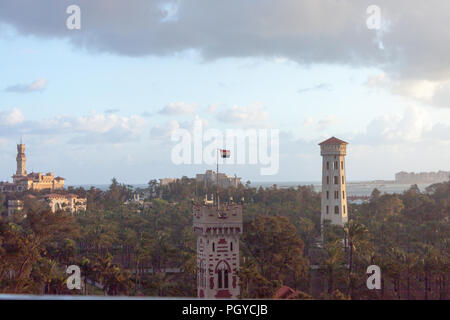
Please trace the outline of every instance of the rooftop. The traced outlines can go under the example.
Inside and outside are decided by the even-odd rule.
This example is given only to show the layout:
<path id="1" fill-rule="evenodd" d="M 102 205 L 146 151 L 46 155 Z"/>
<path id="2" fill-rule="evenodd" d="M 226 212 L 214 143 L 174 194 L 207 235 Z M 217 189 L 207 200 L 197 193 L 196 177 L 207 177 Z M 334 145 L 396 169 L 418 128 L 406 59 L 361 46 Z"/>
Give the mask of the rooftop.
<path id="1" fill-rule="evenodd" d="M 321 145 L 333 145 L 348 144 L 348 143 L 333 136 L 333 137 L 330 138 L 318 144 Z"/>

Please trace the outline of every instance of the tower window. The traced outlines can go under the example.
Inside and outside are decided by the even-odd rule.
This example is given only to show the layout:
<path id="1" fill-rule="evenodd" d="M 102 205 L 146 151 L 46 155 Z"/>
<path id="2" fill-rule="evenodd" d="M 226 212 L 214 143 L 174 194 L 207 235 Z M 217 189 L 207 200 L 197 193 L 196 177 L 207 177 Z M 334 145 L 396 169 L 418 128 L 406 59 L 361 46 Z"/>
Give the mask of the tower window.
<path id="1" fill-rule="evenodd" d="M 338 177 L 336 176 L 334 176 L 334 184 L 338 184 Z"/>
<path id="2" fill-rule="evenodd" d="M 230 242 L 230 251 L 233 251 L 233 242 Z"/>
<path id="3" fill-rule="evenodd" d="M 223 286 L 223 280 L 222 276 L 223 278 L 222 270 L 219 270 L 218 273 L 218 288 L 222 288 Z"/>
<path id="4" fill-rule="evenodd" d="M 326 199 L 329 199 L 329 191 L 326 191 Z"/>
<path id="5" fill-rule="evenodd" d="M 326 165 L 327 170 L 329 170 L 329 162 L 327 162 Z"/>
<path id="6" fill-rule="evenodd" d="M 345 215 L 346 211 L 346 208 L 344 204 L 343 208 L 343 212 Z"/>
<path id="7" fill-rule="evenodd" d="M 330 213 L 329 212 L 329 206 L 326 206 L 326 214 Z"/>
<path id="8" fill-rule="evenodd" d="M 342 171 L 344 169 L 344 165 L 342 160 L 341 162 L 341 167 Z"/>
<path id="9" fill-rule="evenodd" d="M 227 288 L 229 287 L 229 278 L 228 269 L 225 269 L 224 272 L 224 288 L 228 289 Z"/>
<path id="10" fill-rule="evenodd" d="M 335 191 L 334 193 L 334 197 L 335 199 L 339 199 L 339 191 Z"/>
<path id="11" fill-rule="evenodd" d="M 342 191 L 342 198 L 345 199 L 345 191 Z"/>
<path id="12" fill-rule="evenodd" d="M 219 289 L 224 288 L 226 289 L 229 288 L 229 272 L 228 268 L 223 261 L 222 261 L 218 267 L 217 274 L 218 278 L 218 287 Z"/>
<path id="13" fill-rule="evenodd" d="M 334 164 L 334 169 L 337 170 L 339 169 L 338 165 L 338 161 L 335 161 Z"/>
<path id="14" fill-rule="evenodd" d="M 335 214 L 339 214 L 339 206 L 335 206 L 334 208 L 334 212 Z"/>
<path id="15" fill-rule="evenodd" d="M 342 184 L 344 184 L 344 176 L 342 176 Z"/>
<path id="16" fill-rule="evenodd" d="M 329 184 L 329 176 L 327 176 L 326 179 L 326 183 Z"/>
<path id="17" fill-rule="evenodd" d="M 213 241 L 212 246 L 212 251 L 215 252 L 215 244 Z"/>

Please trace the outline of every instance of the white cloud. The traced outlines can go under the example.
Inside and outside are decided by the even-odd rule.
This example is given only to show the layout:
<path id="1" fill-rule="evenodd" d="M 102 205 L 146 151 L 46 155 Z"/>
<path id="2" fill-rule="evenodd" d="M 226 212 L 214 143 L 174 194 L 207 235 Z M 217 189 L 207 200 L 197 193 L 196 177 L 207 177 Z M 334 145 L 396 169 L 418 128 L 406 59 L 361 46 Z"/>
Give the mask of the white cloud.
<path id="1" fill-rule="evenodd" d="M 163 125 L 158 124 L 152 127 L 150 134 L 151 139 L 170 139 L 171 136 L 173 132 L 180 128 L 180 123 L 176 120 L 171 120 L 169 121 Z"/>
<path id="2" fill-rule="evenodd" d="M 185 102 L 177 102 L 173 103 L 170 103 L 158 112 L 161 114 L 168 115 L 189 115 L 194 113 L 197 107 L 197 105 L 184 103 Z"/>
<path id="3" fill-rule="evenodd" d="M 246 106 L 240 107 L 235 105 L 221 112 L 216 116 L 217 120 L 227 123 L 243 125 L 242 126 L 246 127 L 267 127 L 268 125 L 269 116 L 268 112 L 264 110 L 261 106 L 257 105 Z"/>
<path id="4" fill-rule="evenodd" d="M 378 89 L 384 89 L 394 94 L 409 98 L 424 103 L 439 106 L 450 107 L 450 81 L 432 81 L 424 79 L 394 79 L 385 73 L 379 73 L 381 74 L 370 75 L 365 83 L 369 88 Z"/>
<path id="5" fill-rule="evenodd" d="M 29 86 L 29 90 L 32 91 L 38 91 L 43 90 L 46 88 L 47 84 L 47 80 L 43 78 L 42 78 L 32 82 Z"/>
<path id="6" fill-rule="evenodd" d="M 304 127 L 308 128 L 312 127 L 315 123 L 312 117 L 308 117 L 303 123 Z"/>
<path id="7" fill-rule="evenodd" d="M 354 143 L 368 145 L 389 145 L 412 144 L 428 140 L 432 131 L 438 129 L 440 125 L 439 123 L 433 123 L 430 116 L 423 108 L 413 107 L 409 107 L 402 113 L 396 113 L 386 114 L 380 117 L 373 119 L 368 125 L 365 133 L 357 135 L 352 139 Z M 439 140 L 444 141 L 450 141 L 450 135 L 446 137 L 442 136 Z"/>
<path id="8" fill-rule="evenodd" d="M 13 109 L 8 111 L 4 111 L 0 113 L 0 125 L 9 126 L 13 126 L 22 123 L 25 119 L 22 113 L 19 109 L 15 108 Z"/>
<path id="9" fill-rule="evenodd" d="M 207 111 L 209 114 L 213 114 L 217 111 L 218 107 L 218 105 L 216 104 L 212 104 L 208 106 Z"/>
<path id="10" fill-rule="evenodd" d="M 309 117 L 303 122 L 303 126 L 306 128 L 312 128 L 317 131 L 321 132 L 328 129 L 333 125 L 337 124 L 338 120 L 336 116 L 331 114 L 323 118 L 316 121 L 311 117 Z"/>
<path id="11" fill-rule="evenodd" d="M 38 136 L 63 136 L 67 138 L 69 143 L 84 144 L 107 143 L 126 143 L 138 139 L 146 126 L 146 122 L 144 118 L 134 115 L 127 117 L 119 116 L 115 114 L 98 114 L 94 113 L 86 116 L 57 116 L 51 119 L 33 120 L 26 120 L 20 109 L 14 109 L 0 113 L 0 134 L 7 136 L 16 136 L 22 134 Z"/>

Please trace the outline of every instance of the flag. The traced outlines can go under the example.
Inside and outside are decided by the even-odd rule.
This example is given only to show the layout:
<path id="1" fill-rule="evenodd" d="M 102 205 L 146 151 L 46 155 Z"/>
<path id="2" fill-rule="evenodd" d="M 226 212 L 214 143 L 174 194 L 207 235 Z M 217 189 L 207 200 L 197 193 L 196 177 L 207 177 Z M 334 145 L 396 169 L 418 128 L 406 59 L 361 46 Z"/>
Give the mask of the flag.
<path id="1" fill-rule="evenodd" d="M 228 150 L 220 149 L 221 158 L 230 158 L 230 150 Z"/>

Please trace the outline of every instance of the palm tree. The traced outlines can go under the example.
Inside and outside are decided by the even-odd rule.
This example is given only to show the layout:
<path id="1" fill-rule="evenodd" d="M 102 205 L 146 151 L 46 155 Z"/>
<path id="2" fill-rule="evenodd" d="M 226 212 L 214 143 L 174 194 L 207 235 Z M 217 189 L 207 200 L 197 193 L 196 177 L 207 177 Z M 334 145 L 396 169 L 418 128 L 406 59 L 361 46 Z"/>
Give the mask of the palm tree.
<path id="1" fill-rule="evenodd" d="M 358 255 L 365 260 L 366 263 L 369 259 L 369 256 L 373 256 L 373 248 L 369 240 L 368 235 L 368 230 L 363 224 L 350 220 L 344 228 L 344 230 L 348 240 L 348 245 L 349 253 L 348 257 L 349 261 L 348 272 L 348 281 L 347 294 L 351 294 L 354 285 L 353 282 L 353 275 L 355 260 L 355 255 Z"/>
<path id="2" fill-rule="evenodd" d="M 342 240 L 339 239 L 325 245 L 326 258 L 321 262 L 320 270 L 327 276 L 328 280 L 328 293 L 332 294 L 335 282 L 339 274 L 339 272 L 342 268 L 344 263 L 344 253 L 343 249 Z"/>
<path id="3" fill-rule="evenodd" d="M 113 256 L 108 252 L 106 256 L 104 257 L 97 256 L 97 263 L 94 265 L 93 270 L 96 275 L 96 279 L 103 285 L 103 290 L 105 295 L 116 295 L 120 293 L 127 293 L 129 288 L 130 282 L 130 278 L 128 273 L 122 271 L 120 267 L 112 263 Z"/>

